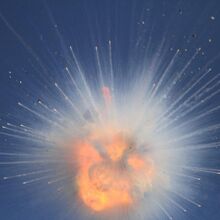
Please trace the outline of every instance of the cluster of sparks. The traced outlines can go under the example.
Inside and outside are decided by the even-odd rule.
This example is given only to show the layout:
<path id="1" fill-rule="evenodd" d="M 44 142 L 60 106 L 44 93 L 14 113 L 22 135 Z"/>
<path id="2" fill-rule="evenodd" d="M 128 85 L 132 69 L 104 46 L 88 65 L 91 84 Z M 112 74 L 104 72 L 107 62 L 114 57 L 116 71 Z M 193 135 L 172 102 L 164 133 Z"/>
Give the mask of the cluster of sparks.
<path id="1" fill-rule="evenodd" d="M 195 130 L 196 122 L 215 113 L 220 109 L 219 105 L 212 107 L 201 112 L 192 118 L 188 115 L 216 96 L 220 92 L 219 85 L 220 74 L 210 77 L 211 68 L 206 68 L 198 77 L 194 78 L 188 83 L 184 92 L 169 104 L 167 99 L 175 86 L 184 77 L 190 66 L 201 51 L 199 47 L 177 74 L 172 74 L 173 67 L 178 60 L 180 49 L 176 50 L 156 82 L 149 75 L 146 70 L 131 90 L 127 89 L 127 94 L 120 94 L 120 88 L 115 88 L 113 68 L 111 40 L 108 44 L 109 56 L 109 73 L 103 73 L 98 46 L 95 47 L 97 72 L 100 83 L 97 87 L 98 95 L 91 88 L 81 64 L 70 45 L 68 49 L 72 62 L 70 66 L 65 67 L 65 73 L 78 97 L 73 99 L 58 82 L 54 82 L 54 89 L 62 99 L 62 103 L 66 103 L 69 107 L 68 111 L 56 108 L 39 99 L 35 108 L 18 101 L 18 106 L 46 124 L 50 132 L 39 132 L 33 126 L 29 126 L 24 123 L 17 124 L 9 122 L 2 126 L 1 135 L 15 140 L 21 140 L 26 144 L 37 145 L 26 152 L 0 152 L 1 157 L 5 159 L 0 161 L 1 165 L 26 165 L 31 168 L 35 164 L 48 165 L 48 169 L 45 168 L 3 177 L 5 181 L 17 178 L 28 178 L 35 175 L 37 176 L 23 181 L 24 185 L 46 180 L 48 184 L 60 184 L 58 191 L 65 192 L 65 185 L 70 180 L 72 187 L 77 189 L 73 203 L 79 200 L 84 204 L 83 209 L 92 211 L 101 216 L 103 212 L 126 207 L 135 216 L 137 212 L 140 219 L 154 218 L 156 207 L 169 219 L 173 218 L 172 209 L 176 208 L 185 213 L 188 209 L 181 205 L 181 201 L 199 207 L 203 206 L 192 197 L 191 182 L 202 180 L 197 174 L 203 173 L 214 174 L 220 174 L 220 169 L 200 167 L 197 162 L 199 156 L 192 161 L 188 158 L 192 150 L 215 148 L 219 147 L 219 141 L 201 143 L 196 139 L 202 135 L 205 136 L 211 132 L 220 129 L 220 124 L 215 124 Z M 6 24 L 25 46 L 24 42 L 9 24 L 5 20 Z M 155 70 L 156 56 L 149 69 Z M 105 81 L 105 75 L 110 75 L 110 83 Z M 29 52 L 36 58 L 32 51 L 28 48 Z M 74 172 L 64 171 L 65 168 Z M 186 184 L 185 179 L 191 180 Z M 41 110 L 37 110 L 40 105 Z M 35 148 L 40 148 L 37 152 Z"/>

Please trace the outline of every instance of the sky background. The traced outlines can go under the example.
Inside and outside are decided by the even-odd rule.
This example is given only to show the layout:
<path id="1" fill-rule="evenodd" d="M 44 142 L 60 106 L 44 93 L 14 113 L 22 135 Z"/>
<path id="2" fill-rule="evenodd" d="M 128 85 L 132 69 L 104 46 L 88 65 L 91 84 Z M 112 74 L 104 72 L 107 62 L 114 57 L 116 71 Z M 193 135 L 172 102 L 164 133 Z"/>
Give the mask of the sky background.
<path id="1" fill-rule="evenodd" d="M 153 57 L 162 41 L 165 40 L 167 50 L 158 55 L 162 62 L 171 59 L 173 50 L 181 49 L 182 53 L 181 62 L 186 63 L 198 47 L 205 53 L 190 67 L 190 71 L 195 71 L 212 60 L 211 66 L 214 70 L 210 77 L 215 76 L 220 70 L 219 54 L 220 50 L 220 2 L 216 0 L 175 1 L 119 0 L 66 0 L 62 1 L 54 0 L 43 1 L 25 0 L 18 1 L 8 0 L 0 0 L 0 12 L 13 29 L 13 30 L 0 18 L 0 119 L 2 124 L 9 121 L 16 122 L 27 120 L 31 124 L 30 117 L 16 107 L 18 101 L 32 105 L 44 97 L 53 97 L 52 82 L 58 81 L 65 86 L 65 79 L 62 74 L 65 63 L 66 52 L 63 45 L 71 45 L 88 74 L 88 79 L 95 85 L 96 74 L 94 46 L 99 46 L 101 56 L 108 52 L 108 40 L 112 41 L 113 60 L 115 64 L 114 68 L 118 70 L 117 81 L 124 82 L 132 73 L 132 67 L 141 65 L 144 56 L 147 59 Z M 11 166 L 0 166 L 0 220 L 14 220 L 79 219 L 74 214 L 74 210 L 71 206 L 71 200 L 67 195 L 53 194 L 54 187 L 48 187 L 46 183 L 35 183 L 28 186 L 21 184 L 21 179 L 14 179 L 10 181 L 2 181 L 1 177 L 18 173 L 18 168 Z M 199 190 L 204 207 L 200 209 L 191 206 L 189 215 L 178 215 L 177 219 L 185 219 L 216 220 L 220 219 L 220 206 L 219 177 L 213 176 L 206 176 L 204 181 Z M 17 151 L 25 151 L 25 149 L 14 147 L 14 140 L 0 136 L 1 146 L 1 152 L 7 151 L 10 146 Z M 214 160 L 213 167 L 219 164 L 219 152 L 209 157 Z M 208 105 L 213 106 L 220 101 L 220 97 L 218 96 Z M 47 70 L 45 73 L 36 58 L 40 58 Z M 220 117 L 217 113 L 209 122 L 218 121 Z M 20 166 L 20 170 L 28 171 L 28 168 Z M 4 162 L 4 158 L 0 156 L 0 160 Z M 21 141 L 18 145 L 26 144 Z"/>

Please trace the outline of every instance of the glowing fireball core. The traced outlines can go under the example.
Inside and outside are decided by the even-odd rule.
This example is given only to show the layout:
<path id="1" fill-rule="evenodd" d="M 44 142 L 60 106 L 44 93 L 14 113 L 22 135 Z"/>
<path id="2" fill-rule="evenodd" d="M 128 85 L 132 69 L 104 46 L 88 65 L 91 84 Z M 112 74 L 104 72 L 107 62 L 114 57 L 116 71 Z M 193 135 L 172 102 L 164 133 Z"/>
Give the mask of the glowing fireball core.
<path id="1" fill-rule="evenodd" d="M 76 144 L 76 153 L 78 159 L 77 164 L 78 172 L 76 182 L 80 198 L 87 207 L 95 211 L 102 211 L 109 209 L 116 208 L 120 206 L 133 206 L 138 199 L 139 194 L 144 195 L 142 194 L 150 189 L 155 173 L 152 161 L 148 158 L 141 156 L 132 144 L 131 139 L 127 137 L 124 133 L 112 127 L 107 126 L 105 131 L 98 129 L 93 129 L 88 137 L 82 140 L 78 140 Z"/>

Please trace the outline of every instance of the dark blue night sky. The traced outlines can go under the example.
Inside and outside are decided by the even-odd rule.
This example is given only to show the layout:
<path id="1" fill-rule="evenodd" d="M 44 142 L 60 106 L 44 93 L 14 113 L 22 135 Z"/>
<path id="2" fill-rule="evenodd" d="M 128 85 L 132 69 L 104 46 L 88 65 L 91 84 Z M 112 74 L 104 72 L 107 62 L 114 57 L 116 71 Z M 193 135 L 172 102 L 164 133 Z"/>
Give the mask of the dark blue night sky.
<path id="1" fill-rule="evenodd" d="M 220 73 L 220 0 L 188 0 L 184 1 L 166 0 L 68 0 L 61 1 L 55 0 L 42 1 L 26 0 L 17 1 L 8 0 L 0 0 L 0 120 L 0 124 L 4 125 L 8 122 L 17 124 L 25 122 L 28 126 L 40 129 L 45 124 L 18 107 L 17 102 L 24 103 L 35 108 L 39 100 L 50 100 L 50 103 L 57 107 L 61 107 L 54 88 L 54 82 L 59 82 L 62 87 L 69 87 L 68 80 L 63 73 L 68 61 L 69 52 L 67 48 L 71 45 L 87 74 L 87 78 L 91 83 L 91 87 L 96 87 L 97 81 L 97 71 L 94 47 L 99 46 L 100 56 L 105 57 L 108 52 L 108 41 L 111 40 L 113 58 L 115 77 L 122 90 L 126 88 L 126 82 L 133 83 L 138 75 L 134 70 L 139 70 L 145 61 L 150 60 L 155 57 L 156 61 L 157 73 L 166 66 L 176 50 L 180 49 L 180 59 L 174 68 L 181 69 L 190 60 L 197 49 L 201 48 L 200 54 L 187 70 L 192 75 L 186 75 L 173 91 L 170 101 L 174 102 L 177 97 L 184 93 L 185 86 L 193 77 L 198 78 L 203 70 L 212 68 L 211 73 L 188 96 L 192 94 L 208 81 Z M 66 220 L 83 219 L 75 213 L 81 207 L 74 205 L 70 195 L 74 195 L 73 188 L 69 192 L 54 193 L 60 184 L 49 185 L 44 179 L 28 184 L 21 184 L 28 178 L 22 177 L 3 180 L 4 176 L 11 176 L 36 170 L 51 168 L 52 164 L 36 164 L 30 167 L 26 164 L 17 165 L 1 163 L 8 161 L 27 160 L 26 157 L 7 156 L 2 153 L 29 153 L 33 144 L 28 140 L 8 136 L 0 133 L 0 219 L 5 220 Z M 181 201 L 188 209 L 187 213 L 177 212 L 173 214 L 175 220 L 181 219 L 216 220 L 220 219 L 220 177 L 214 174 L 200 173 L 201 181 L 195 187 L 198 191 L 196 199 L 203 205 L 200 209 L 185 201 Z M 217 145 L 214 149 L 202 151 L 202 165 L 220 170 L 220 154 Z M 192 113 L 192 117 L 202 112 L 220 105 L 220 95 L 218 94 Z M 208 126 L 220 123 L 219 111 L 204 119 L 204 123 Z M 216 129 L 213 134 L 207 133 L 208 138 L 202 144 L 220 140 L 220 131 Z M 161 214 L 154 217 L 160 220 L 167 219 L 166 215 Z M 42 144 L 36 143 L 34 151 L 38 152 L 37 145 L 41 150 Z M 103 57 L 102 63 L 105 72 L 106 61 Z M 164 42 L 163 50 L 158 50 L 162 42 Z M 218 90 L 219 86 L 212 89 L 213 94 Z M 197 155 L 196 151 L 191 153 L 190 158 Z M 161 76 L 154 75 L 156 81 Z M 31 178 L 40 178 L 40 174 Z M 200 127 L 200 121 L 196 126 Z"/>

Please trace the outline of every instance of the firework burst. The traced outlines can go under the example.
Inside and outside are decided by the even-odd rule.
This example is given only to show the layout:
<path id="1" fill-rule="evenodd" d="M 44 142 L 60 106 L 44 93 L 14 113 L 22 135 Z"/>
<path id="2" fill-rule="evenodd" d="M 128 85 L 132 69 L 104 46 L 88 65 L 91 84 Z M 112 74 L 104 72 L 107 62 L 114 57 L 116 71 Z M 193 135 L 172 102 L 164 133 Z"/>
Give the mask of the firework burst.
<path id="1" fill-rule="evenodd" d="M 1 158 L 0 164 L 8 174 L 2 176 L 4 184 L 14 183 L 16 188 L 19 182 L 24 186 L 21 191 L 28 195 L 28 188 L 34 188 L 41 196 L 41 200 L 37 195 L 31 199 L 48 205 L 42 196 L 46 195 L 57 200 L 66 201 L 69 210 L 74 210 L 74 215 L 81 219 L 162 219 L 185 218 L 192 207 L 199 209 L 203 207 L 198 195 L 201 191 L 201 179 L 206 175 L 219 175 L 220 171 L 217 166 L 206 162 L 211 155 L 218 154 L 219 138 L 219 130 L 220 126 L 217 118 L 212 119 L 219 112 L 220 106 L 215 102 L 219 97 L 220 87 L 219 74 L 213 72 L 211 65 L 216 59 L 211 60 L 195 70 L 198 61 L 204 54 L 204 50 L 200 47 L 196 47 L 190 50 L 171 47 L 169 38 L 164 35 L 152 52 L 151 34 L 146 43 L 143 39 L 146 37 L 146 28 L 138 34 L 133 52 L 126 69 L 123 62 L 117 61 L 118 55 L 114 50 L 117 41 L 107 40 L 93 47 L 92 62 L 84 63 L 74 48 L 65 42 L 49 10 L 49 16 L 62 47 L 61 66 L 53 73 L 32 48 L 1 14 L 2 21 L 18 39 L 34 59 L 33 68 L 36 72 L 37 79 L 30 91 L 38 93 L 34 97 L 28 92 L 26 97 L 35 99 L 34 103 L 20 99 L 17 103 L 15 112 L 21 116 L 10 116 L 2 120 L 1 137 L 7 137 L 0 153 Z M 143 15 L 137 25 L 146 25 L 145 17 L 149 15 Z M 179 9 L 178 16 L 183 16 L 183 11 Z M 146 7 L 144 13 L 149 13 L 150 9 Z M 14 78 L 13 73 L 9 72 L 10 79 Z M 214 21 L 215 17 L 211 15 L 210 20 Z M 187 44 L 192 41 L 188 37 Z M 18 84 L 26 84 L 22 80 Z M 187 52 L 191 55 L 184 57 Z M 35 63 L 40 69 L 36 70 Z M 194 33 L 192 38 L 197 38 Z M 38 92 L 41 87 L 43 92 Z M 209 38 L 208 42 L 213 41 Z"/>

